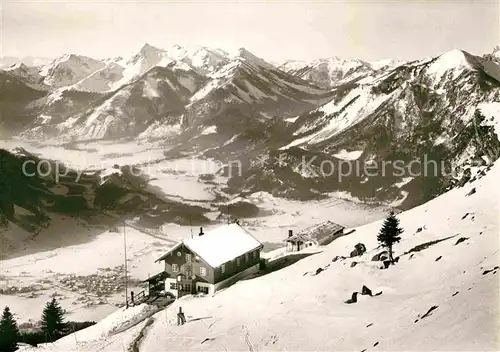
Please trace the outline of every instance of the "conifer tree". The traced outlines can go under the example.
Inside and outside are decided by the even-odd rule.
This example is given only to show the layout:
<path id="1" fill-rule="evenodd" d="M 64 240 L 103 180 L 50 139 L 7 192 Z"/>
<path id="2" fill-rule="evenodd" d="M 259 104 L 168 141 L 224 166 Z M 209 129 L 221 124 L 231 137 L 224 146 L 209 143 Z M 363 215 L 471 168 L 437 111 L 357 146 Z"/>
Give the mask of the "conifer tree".
<path id="1" fill-rule="evenodd" d="M 404 231 L 399 225 L 399 219 L 395 215 L 393 211 L 391 211 L 388 217 L 385 219 L 377 237 L 378 242 L 383 246 L 387 248 L 389 252 L 389 258 L 392 264 L 394 263 L 393 254 L 393 244 L 398 242 L 402 239 L 399 235 Z"/>
<path id="2" fill-rule="evenodd" d="M 3 312 L 2 316 L 0 320 L 0 351 L 7 352 L 11 352 L 17 350 L 17 343 L 19 340 L 19 330 L 17 324 L 13 315 L 10 311 L 9 307 L 6 306 Z"/>
<path id="3" fill-rule="evenodd" d="M 63 336 L 67 331 L 67 325 L 64 321 L 64 312 L 55 298 L 47 303 L 43 311 L 42 316 L 42 321 L 41 328 L 45 335 L 47 342 L 54 341 Z"/>

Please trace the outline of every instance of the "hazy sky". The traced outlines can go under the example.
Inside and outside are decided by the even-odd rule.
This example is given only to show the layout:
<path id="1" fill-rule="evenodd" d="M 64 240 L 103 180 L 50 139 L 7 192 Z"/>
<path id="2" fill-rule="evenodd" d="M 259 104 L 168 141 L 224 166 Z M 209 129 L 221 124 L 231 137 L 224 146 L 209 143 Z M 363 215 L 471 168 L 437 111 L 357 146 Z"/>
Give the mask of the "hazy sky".
<path id="1" fill-rule="evenodd" d="M 69 52 L 98 57 L 125 55 L 140 48 L 145 42 L 163 48 L 173 45 L 202 45 L 221 48 L 230 51 L 243 47 L 268 60 L 305 59 L 334 56 L 357 57 L 367 60 L 374 60 L 390 58 L 413 59 L 435 55 L 457 47 L 478 54 L 489 52 L 499 43 L 500 28 L 499 21 L 500 4 L 498 0 L 412 1 L 407 0 L 393 1 L 240 1 L 105 1 L 25 1 L 3 0 L 0 56 L 43 56 L 52 57 Z"/>

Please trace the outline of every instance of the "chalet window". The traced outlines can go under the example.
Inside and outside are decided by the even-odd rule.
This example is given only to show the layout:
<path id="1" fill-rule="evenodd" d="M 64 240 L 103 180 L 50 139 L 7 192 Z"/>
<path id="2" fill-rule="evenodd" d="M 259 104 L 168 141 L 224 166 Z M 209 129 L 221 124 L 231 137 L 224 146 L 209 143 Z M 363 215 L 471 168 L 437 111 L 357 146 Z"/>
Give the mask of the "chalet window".
<path id="1" fill-rule="evenodd" d="M 187 253 L 186 254 L 186 262 L 190 263 L 192 260 L 191 254 Z"/>
<path id="2" fill-rule="evenodd" d="M 239 257 L 237 258 L 236 259 L 236 266 L 240 266 L 240 257 Z"/>
<path id="3" fill-rule="evenodd" d="M 206 276 L 207 274 L 206 268 L 204 267 L 200 267 L 200 275 L 202 276 Z"/>
<path id="4" fill-rule="evenodd" d="M 208 294 L 208 290 L 209 291 L 208 287 L 200 286 L 198 286 L 197 290 L 198 292 L 202 292 L 206 294 Z"/>
<path id="5" fill-rule="evenodd" d="M 179 270 L 179 266 L 176 264 L 172 264 L 172 272 L 178 272 Z"/>
<path id="6" fill-rule="evenodd" d="M 170 289 L 174 290 L 178 289 L 178 284 L 176 283 L 170 283 Z"/>
<path id="7" fill-rule="evenodd" d="M 177 252 L 177 256 L 180 257 L 182 256 L 182 254 L 179 250 L 179 252 Z"/>
<path id="8" fill-rule="evenodd" d="M 221 272 L 224 273 L 225 273 L 225 268 L 226 270 L 225 265 L 226 264 L 222 264 L 221 267 Z"/>

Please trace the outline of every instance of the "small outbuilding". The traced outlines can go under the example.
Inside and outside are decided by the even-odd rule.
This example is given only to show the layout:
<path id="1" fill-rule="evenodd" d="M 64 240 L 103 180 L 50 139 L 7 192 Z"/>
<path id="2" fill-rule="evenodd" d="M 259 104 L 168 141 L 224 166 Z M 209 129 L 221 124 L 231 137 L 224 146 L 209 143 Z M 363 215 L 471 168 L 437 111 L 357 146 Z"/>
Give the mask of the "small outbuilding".
<path id="1" fill-rule="evenodd" d="M 289 230 L 288 237 L 283 241 L 287 243 L 287 252 L 299 251 L 304 248 L 315 245 L 316 246 L 321 246 L 329 244 L 334 240 L 344 235 L 344 231 L 345 227 L 330 221 L 328 221 L 309 227 L 294 235 L 293 230 Z"/>

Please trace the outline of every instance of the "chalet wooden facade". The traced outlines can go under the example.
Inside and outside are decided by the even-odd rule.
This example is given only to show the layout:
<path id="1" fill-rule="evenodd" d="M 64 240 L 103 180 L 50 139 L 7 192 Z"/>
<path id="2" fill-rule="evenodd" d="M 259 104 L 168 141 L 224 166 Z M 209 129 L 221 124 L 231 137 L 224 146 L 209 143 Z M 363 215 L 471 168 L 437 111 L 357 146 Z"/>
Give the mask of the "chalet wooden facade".
<path id="1" fill-rule="evenodd" d="M 158 276 L 164 280 L 164 288 L 166 292 L 170 292 L 176 297 L 201 292 L 209 294 L 213 293 L 218 289 L 226 286 L 244 276 L 258 271 L 260 260 L 260 252 L 263 246 L 260 242 L 238 224 L 234 223 L 222 226 L 206 233 L 200 227 L 200 232 L 197 237 L 183 241 L 170 248 L 166 253 L 156 260 L 157 263 L 163 261 L 165 265 L 163 274 Z M 158 281 L 150 282 L 150 287 L 159 288 Z"/>

